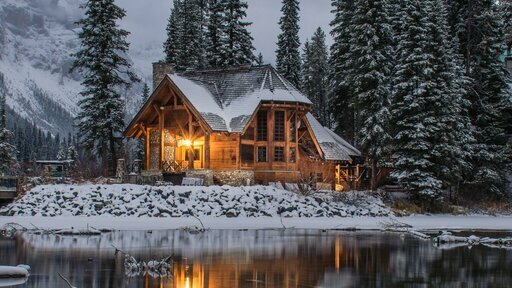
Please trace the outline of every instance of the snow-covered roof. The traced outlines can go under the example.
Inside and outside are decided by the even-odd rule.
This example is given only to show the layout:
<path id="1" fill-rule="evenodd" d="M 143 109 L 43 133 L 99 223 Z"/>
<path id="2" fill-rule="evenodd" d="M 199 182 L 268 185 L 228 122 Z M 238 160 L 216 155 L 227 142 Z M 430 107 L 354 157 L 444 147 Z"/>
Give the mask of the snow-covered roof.
<path id="1" fill-rule="evenodd" d="M 233 132 L 238 133 L 242 132 L 259 105 L 263 101 L 287 102 L 308 104 L 312 104 L 308 98 L 301 93 L 277 73 L 273 67 L 269 65 L 249 66 L 218 70 L 192 71 L 176 74 L 169 74 L 168 76 L 187 98 L 203 117 L 213 130 L 223 132 Z"/>
<path id="2" fill-rule="evenodd" d="M 307 120 L 318 143 L 323 153 L 326 160 L 341 161 L 347 160 L 351 160 L 353 156 L 361 156 L 361 152 L 354 147 L 335 133 L 329 129 L 321 125 L 315 117 L 310 113 L 306 114 Z"/>
<path id="3" fill-rule="evenodd" d="M 171 82 L 170 84 L 178 90 L 191 109 L 202 118 L 212 131 L 217 132 L 242 133 L 262 102 L 269 103 L 289 103 L 309 106 L 313 103 L 289 82 L 281 76 L 277 72 L 271 65 L 260 65 L 208 70 L 191 71 L 175 74 L 167 74 L 141 109 L 128 126 L 124 133 L 128 138 L 140 132 L 137 127 L 142 118 L 153 122 L 157 114 L 150 107 L 154 100 L 158 105 L 166 105 L 158 102 L 166 97 L 166 83 Z M 330 130 L 322 126 L 311 114 L 307 114 L 307 119 L 311 129 L 312 137 L 317 140 L 325 160 L 341 161 L 351 160 L 353 156 L 360 156 L 361 152 Z"/>

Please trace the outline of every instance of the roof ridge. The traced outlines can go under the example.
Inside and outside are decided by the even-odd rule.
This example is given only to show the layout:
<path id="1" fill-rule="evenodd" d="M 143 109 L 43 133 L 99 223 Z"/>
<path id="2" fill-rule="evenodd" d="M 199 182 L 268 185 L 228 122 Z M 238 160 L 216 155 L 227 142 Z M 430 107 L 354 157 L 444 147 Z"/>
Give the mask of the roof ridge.
<path id="1" fill-rule="evenodd" d="M 249 64 L 245 64 L 247 65 L 236 65 L 224 67 L 213 67 L 201 69 L 192 69 L 177 73 L 177 74 L 186 75 L 201 74 L 213 72 L 229 72 L 246 71 L 250 71 L 251 69 L 258 68 L 264 68 L 269 66 L 272 67 L 272 65 L 270 64 L 256 65 Z"/>

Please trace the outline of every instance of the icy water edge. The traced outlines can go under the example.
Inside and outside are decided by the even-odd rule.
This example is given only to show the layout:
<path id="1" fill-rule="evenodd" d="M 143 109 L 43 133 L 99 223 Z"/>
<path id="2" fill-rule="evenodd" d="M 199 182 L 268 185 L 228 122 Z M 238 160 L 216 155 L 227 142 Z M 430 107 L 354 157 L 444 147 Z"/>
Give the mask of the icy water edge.
<path id="1" fill-rule="evenodd" d="M 432 241 L 419 239 L 409 235 L 387 232 L 360 232 L 305 230 L 213 230 L 193 235 L 184 230 L 152 231 L 123 231 L 109 232 L 94 236 L 39 235 L 26 232 L 17 234 L 11 238 L 0 237 L 0 265 L 28 264 L 33 268 L 26 284 L 5 287 L 69 287 L 57 274 L 62 274 L 76 287 L 162 287 L 185 288 L 215 288 L 238 287 L 242 288 L 321 287 L 510 287 L 512 280 L 512 250 L 491 248 L 480 245 L 469 248 L 462 245 L 448 245 L 437 247 Z M 146 264 L 146 269 L 130 266 L 129 259 Z M 147 269 L 148 263 L 165 263 L 156 269 Z"/>

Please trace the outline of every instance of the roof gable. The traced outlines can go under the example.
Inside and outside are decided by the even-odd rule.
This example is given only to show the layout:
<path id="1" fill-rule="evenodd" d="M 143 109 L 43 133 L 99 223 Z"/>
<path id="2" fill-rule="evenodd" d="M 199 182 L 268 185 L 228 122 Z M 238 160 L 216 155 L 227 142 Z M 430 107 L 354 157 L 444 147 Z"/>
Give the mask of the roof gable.
<path id="1" fill-rule="evenodd" d="M 321 124 L 310 112 L 306 116 L 308 122 L 321 150 L 322 150 L 324 158 L 327 160 L 340 161 L 346 161 L 351 160 L 353 156 L 361 156 L 361 152 L 353 146 L 347 142 L 335 133 L 329 129 L 321 125 Z"/>

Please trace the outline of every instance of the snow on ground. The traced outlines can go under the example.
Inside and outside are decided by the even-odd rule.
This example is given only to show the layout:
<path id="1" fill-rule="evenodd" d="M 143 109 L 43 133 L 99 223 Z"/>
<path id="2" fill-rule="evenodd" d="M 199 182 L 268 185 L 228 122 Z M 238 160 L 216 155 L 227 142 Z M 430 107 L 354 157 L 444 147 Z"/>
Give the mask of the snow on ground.
<path id="1" fill-rule="evenodd" d="M 424 215 L 397 217 L 392 216 L 384 217 L 317 217 L 309 218 L 289 217 L 285 218 L 275 217 L 254 217 L 250 218 L 244 217 L 229 218 L 225 217 L 199 217 L 206 228 L 213 229 L 280 229 L 285 228 L 308 229 L 341 229 L 376 230 L 383 229 L 386 223 L 393 219 L 411 226 L 410 230 L 493 230 L 512 231 L 512 216 L 501 216 L 497 217 L 480 215 L 459 216 L 445 215 L 428 216 Z M 9 223 L 16 222 L 28 228 L 37 227 L 41 229 L 64 229 L 72 227 L 76 229 L 86 229 L 92 227 L 99 229 L 128 230 L 155 230 L 178 229 L 190 226 L 196 226 L 200 225 L 197 219 L 190 217 L 171 218 L 141 217 L 82 216 L 60 216 L 52 217 L 30 216 L 0 216 L 0 228 Z"/>
<path id="2" fill-rule="evenodd" d="M 69 229 L 80 231 L 87 231 L 91 229 L 140 230 L 154 230 L 177 229 L 193 226 L 200 226 L 199 220 L 190 216 L 191 210 L 200 219 L 206 228 L 213 229 L 280 229 L 285 228 L 308 229 L 351 229 L 370 230 L 387 228 L 390 224 L 401 223 L 413 230 L 503 230 L 512 231 L 512 216 L 468 215 L 464 216 L 444 215 L 416 215 L 404 217 L 394 217 L 380 200 L 368 194 L 347 194 L 355 197 L 347 197 L 350 203 L 335 202 L 328 194 L 312 197 L 304 197 L 287 191 L 265 186 L 237 187 L 196 187 L 174 186 L 158 187 L 123 184 L 121 185 L 49 185 L 39 186 L 31 190 L 24 197 L 2 209 L 2 214 L 14 216 L 0 216 L 0 229 L 8 223 L 18 223 L 30 229 Z"/>
<path id="3" fill-rule="evenodd" d="M 367 194 L 358 197 L 349 204 L 333 201 L 332 194 L 323 194 L 312 197 L 305 197 L 288 191 L 266 186 L 233 187 L 229 186 L 213 186 L 209 187 L 195 186 L 145 186 L 125 184 L 117 185 L 46 185 L 38 186 L 30 191 L 23 197 L 0 211 L 3 215 L 16 216 L 128 216 L 143 217 L 186 217 L 193 216 L 202 217 L 206 216 L 214 217 L 328 217 L 373 216 L 386 216 L 392 214 L 379 199 Z"/>

